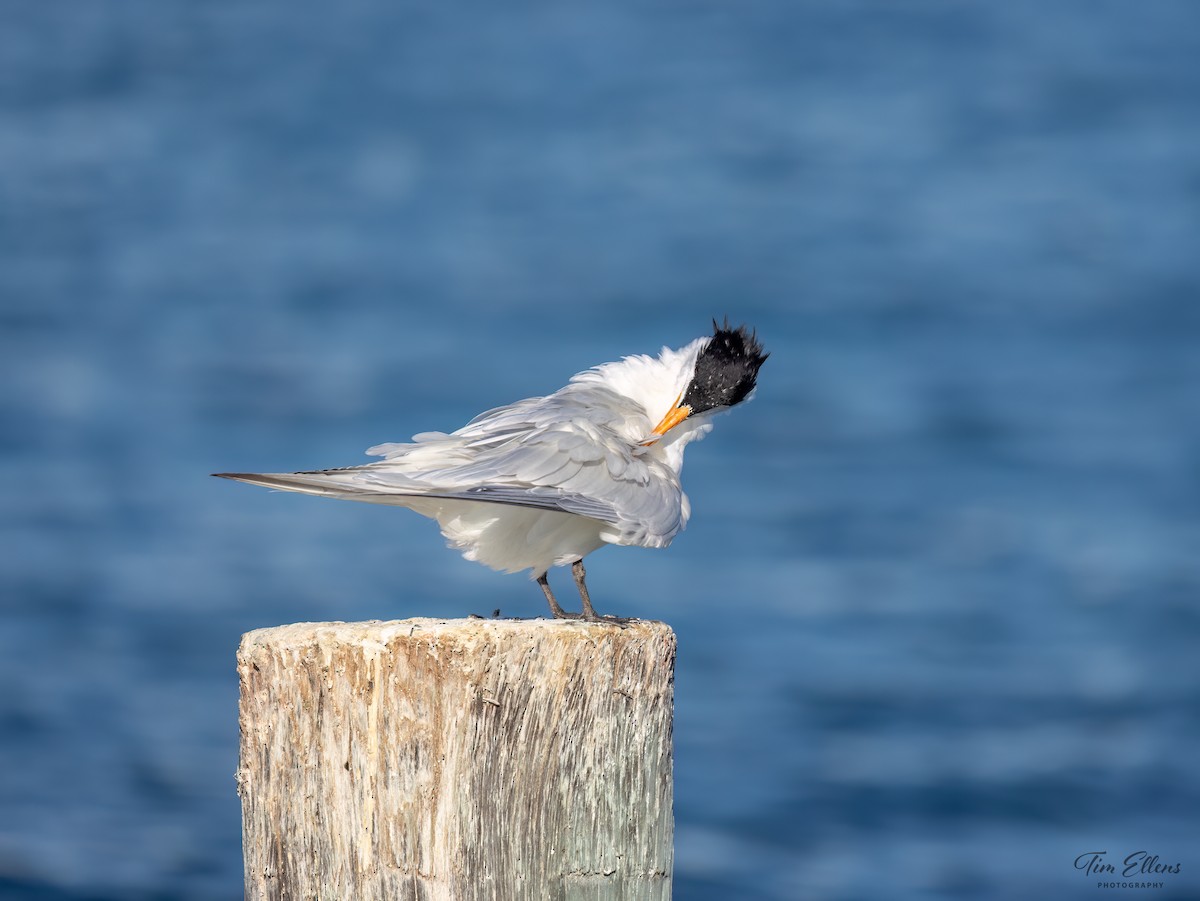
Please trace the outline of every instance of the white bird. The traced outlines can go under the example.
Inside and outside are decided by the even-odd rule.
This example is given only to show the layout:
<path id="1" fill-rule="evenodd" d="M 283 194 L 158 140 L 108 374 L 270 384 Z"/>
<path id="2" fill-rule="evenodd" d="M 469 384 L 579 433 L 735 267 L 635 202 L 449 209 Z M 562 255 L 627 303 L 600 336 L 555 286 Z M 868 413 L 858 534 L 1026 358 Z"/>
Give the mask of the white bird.
<path id="1" fill-rule="evenodd" d="M 221 473 L 214 475 L 276 489 L 365 502 L 402 506 L 437 521 L 445 538 L 467 558 L 504 572 L 532 571 L 556 618 L 598 620 L 585 584 L 584 556 L 606 544 L 665 548 L 688 521 L 691 506 L 679 483 L 685 445 L 712 430 L 711 417 L 747 399 L 755 388 L 757 374 L 767 355 L 751 330 L 713 321 L 714 332 L 675 350 L 664 347 L 658 357 L 634 355 L 581 372 L 552 395 L 526 399 L 485 412 L 454 433 L 430 432 L 414 435 L 412 443 L 379 444 L 366 452 L 384 460 L 345 468 L 281 474 Z M 582 599 L 582 614 L 567 613 L 557 602 L 547 581 L 548 568 L 570 564 Z"/>

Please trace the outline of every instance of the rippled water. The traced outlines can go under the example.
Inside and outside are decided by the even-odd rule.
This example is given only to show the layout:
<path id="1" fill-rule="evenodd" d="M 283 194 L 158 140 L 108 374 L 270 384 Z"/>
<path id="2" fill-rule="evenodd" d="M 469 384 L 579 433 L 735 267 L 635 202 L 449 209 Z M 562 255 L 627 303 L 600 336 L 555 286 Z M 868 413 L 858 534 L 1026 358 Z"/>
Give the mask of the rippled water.
<path id="1" fill-rule="evenodd" d="M 589 582 L 602 608 L 670 621 L 680 636 L 676 730 L 677 897 L 682 899 L 1089 898 L 1105 891 L 1072 864 L 1080 853 L 1148 851 L 1182 867 L 1153 898 L 1197 896 L 1200 737 L 1200 563 L 1200 261 L 1200 15 L 1190 3 L 904 3 L 484 5 L 208 3 L 133 0 L 103 4 L 9 4 L 0 39 L 0 443 L 3 616 L 0 639 L 0 897 L 43 899 L 231 898 L 241 894 L 233 654 L 242 631 L 291 621 L 544 612 L 537 587 L 460 560 L 426 521 L 401 511 L 261 492 L 207 478 L 212 471 L 297 469 L 357 463 L 368 445 L 460 425 L 481 409 L 554 389 L 584 366 L 692 339 L 718 314 L 753 322 L 771 352 L 755 402 L 729 415 L 687 458 L 694 521 L 669 551 L 606 549 L 589 558 Z"/>

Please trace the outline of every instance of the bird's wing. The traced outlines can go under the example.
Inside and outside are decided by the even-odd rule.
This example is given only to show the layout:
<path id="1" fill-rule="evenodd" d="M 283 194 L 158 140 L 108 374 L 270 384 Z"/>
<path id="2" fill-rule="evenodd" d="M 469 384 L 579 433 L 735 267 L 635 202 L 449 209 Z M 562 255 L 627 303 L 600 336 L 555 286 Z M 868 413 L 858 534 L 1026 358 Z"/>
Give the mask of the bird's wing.
<path id="1" fill-rule="evenodd" d="M 319 471 L 291 473 L 220 473 L 216 476 L 275 489 L 328 497 L 386 504 L 404 505 L 407 499 L 428 498 L 462 500 L 518 506 L 572 513 L 612 523 L 620 522 L 612 507 L 586 497 L 573 495 L 553 489 L 543 489 L 518 486 L 486 485 L 460 490 L 427 490 L 380 475 L 368 466 Z"/>
<path id="2" fill-rule="evenodd" d="M 643 448 L 638 438 L 647 434 L 651 426 L 645 412 L 611 390 L 597 385 L 570 385 L 553 395 L 523 401 L 483 413 L 454 434 L 424 433 L 412 443 L 379 445 L 368 450 L 386 459 L 358 467 L 293 474 L 230 474 L 233 478 L 282 489 L 380 503 L 405 503 L 404 498 L 433 497 L 514 505 L 573 513 L 611 524 L 611 540 L 624 544 L 665 545 L 680 530 L 687 515 L 687 504 L 675 472 Z"/>

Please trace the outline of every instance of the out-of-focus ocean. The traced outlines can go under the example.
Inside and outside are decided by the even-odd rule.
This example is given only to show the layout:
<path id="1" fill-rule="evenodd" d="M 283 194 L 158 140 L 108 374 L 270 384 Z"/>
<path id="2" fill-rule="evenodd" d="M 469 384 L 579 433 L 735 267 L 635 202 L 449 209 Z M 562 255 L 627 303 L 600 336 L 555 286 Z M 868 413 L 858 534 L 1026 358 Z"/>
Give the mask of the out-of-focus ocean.
<path id="1" fill-rule="evenodd" d="M 117 0 L 105 3 L 5 3 L 0 44 L 0 898 L 53 901 L 240 897 L 235 650 L 242 631 L 291 621 L 545 613 L 537 586 L 463 561 L 424 519 L 400 510 L 273 493 L 208 478 L 211 471 L 277 471 L 355 464 L 369 445 L 457 427 L 485 408 L 556 389 L 577 369 L 706 334 L 712 315 L 752 323 L 771 352 L 755 401 L 721 419 L 684 468 L 694 520 L 668 551 L 606 549 L 589 558 L 589 583 L 601 609 L 671 622 L 679 637 L 676 725 L 676 897 L 688 901 L 825 899 L 1199 897 L 1200 886 L 1200 7 L 1190 2 L 507 3 Z M 1182 867 L 1157 889 L 1104 889 L 1074 861 L 1095 850 L 1114 863 L 1140 850 Z M 574 593 L 561 569 L 551 575 L 565 599 Z"/>

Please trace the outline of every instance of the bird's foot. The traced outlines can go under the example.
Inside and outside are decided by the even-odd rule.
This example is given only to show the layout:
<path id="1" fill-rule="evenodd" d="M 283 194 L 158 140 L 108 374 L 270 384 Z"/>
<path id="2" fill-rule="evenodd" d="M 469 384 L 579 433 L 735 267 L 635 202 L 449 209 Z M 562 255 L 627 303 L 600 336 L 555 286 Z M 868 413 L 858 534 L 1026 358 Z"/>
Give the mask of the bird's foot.
<path id="1" fill-rule="evenodd" d="M 623 617 L 612 615 L 598 615 L 590 621 L 607 624 L 614 625 L 622 629 L 625 629 L 638 620 L 633 617 Z"/>
<path id="2" fill-rule="evenodd" d="M 555 614 L 554 618 L 558 619 L 599 624 L 614 625 L 622 629 L 627 628 L 631 623 L 635 622 L 637 618 L 622 617 L 611 615 L 598 615 L 593 610 L 590 615 L 586 612 L 570 612 L 564 611 Z"/>
<path id="3" fill-rule="evenodd" d="M 578 613 L 568 612 L 559 605 L 551 590 L 545 572 L 536 579 L 542 588 L 555 619 L 611 624 L 623 628 L 627 628 L 632 619 L 622 617 L 599 615 L 592 606 L 585 582 L 585 572 L 582 561 L 576 561 L 572 566 L 573 574 L 581 595 L 582 611 Z"/>

